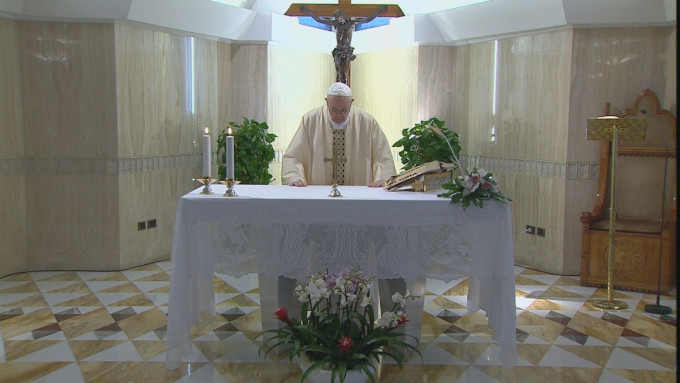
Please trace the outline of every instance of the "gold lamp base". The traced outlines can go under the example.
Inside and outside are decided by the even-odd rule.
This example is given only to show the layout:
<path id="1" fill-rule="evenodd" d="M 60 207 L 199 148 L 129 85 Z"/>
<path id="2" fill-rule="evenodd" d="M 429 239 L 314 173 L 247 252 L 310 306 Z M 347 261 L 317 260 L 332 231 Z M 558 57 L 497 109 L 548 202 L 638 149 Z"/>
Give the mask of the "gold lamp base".
<path id="1" fill-rule="evenodd" d="M 620 310 L 627 309 L 629 305 L 625 302 L 614 300 L 598 300 L 600 301 L 591 302 L 594 307 L 606 310 Z"/>

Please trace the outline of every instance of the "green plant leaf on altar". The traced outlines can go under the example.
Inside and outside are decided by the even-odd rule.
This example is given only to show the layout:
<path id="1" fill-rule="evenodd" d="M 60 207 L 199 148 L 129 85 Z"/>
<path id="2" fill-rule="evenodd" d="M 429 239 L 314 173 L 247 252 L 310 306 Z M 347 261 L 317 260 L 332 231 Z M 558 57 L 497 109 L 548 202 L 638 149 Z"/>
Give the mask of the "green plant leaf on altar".
<path id="1" fill-rule="evenodd" d="M 223 132 L 219 134 L 217 139 L 218 161 L 218 178 L 223 181 L 226 177 L 226 142 L 230 126 L 234 140 L 234 178 L 244 184 L 269 184 L 274 177 L 269 173 L 269 166 L 275 157 L 275 152 L 272 144 L 277 137 L 274 133 L 268 133 L 268 126 L 266 122 L 259 122 L 253 119 L 248 119 L 244 117 L 242 125 L 231 122 Z"/>
<path id="2" fill-rule="evenodd" d="M 432 161 L 439 161 L 445 163 L 459 163 L 456 159 L 461 150 L 457 133 L 445 128 L 445 122 L 433 117 L 428 120 L 424 120 L 410 128 L 402 130 L 402 137 L 391 146 L 396 147 L 400 147 L 403 149 L 398 153 L 404 170 L 408 170 L 419 165 Z M 455 152 L 453 154 L 448 144 L 442 140 L 438 133 L 434 132 L 431 127 L 436 126 L 446 138 Z"/>

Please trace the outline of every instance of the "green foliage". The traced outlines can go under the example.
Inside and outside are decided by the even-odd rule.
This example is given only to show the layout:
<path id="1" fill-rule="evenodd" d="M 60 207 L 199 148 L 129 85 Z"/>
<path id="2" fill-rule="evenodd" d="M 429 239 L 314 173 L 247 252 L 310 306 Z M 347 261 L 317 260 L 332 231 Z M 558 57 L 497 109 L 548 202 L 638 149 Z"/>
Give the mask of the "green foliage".
<path id="1" fill-rule="evenodd" d="M 311 276 L 305 287 L 299 286 L 294 290 L 303 303 L 300 314 L 300 320 L 288 316 L 287 308 L 281 307 L 275 313 L 276 317 L 285 324 L 282 328 L 264 331 L 273 336 L 266 338 L 259 351 L 265 350 L 265 356 L 276 347 L 289 345 L 289 358 L 300 357 L 303 353 L 310 361 L 310 366 L 304 371 L 301 381 L 307 379 L 314 369 L 332 369 L 332 383 L 337 377 L 340 382 L 344 382 L 347 370 L 362 370 L 374 382 L 373 375 L 381 358 L 392 358 L 401 368 L 404 356 L 409 351 L 414 351 L 422 356 L 417 347 L 401 339 L 409 336 L 418 343 L 417 338 L 395 330 L 405 324 L 408 320 L 403 310 L 408 299 L 417 299 L 408 293 L 404 296 L 397 294 L 393 295 L 394 308 L 376 320 L 370 294 L 370 280 L 365 278 L 357 266 L 336 275 L 318 273 Z"/>
<path id="2" fill-rule="evenodd" d="M 272 143 L 277 137 L 274 133 L 268 133 L 268 126 L 266 122 L 261 123 L 253 119 L 243 118 L 243 125 L 230 122 L 228 127 L 231 127 L 234 138 L 234 178 L 244 184 L 269 184 L 273 177 L 269 172 L 269 165 L 275 157 L 275 152 Z M 220 161 L 218 169 L 219 180 L 224 180 L 226 176 L 226 141 L 228 133 L 226 128 L 217 138 L 218 157 Z"/>
<path id="3" fill-rule="evenodd" d="M 432 161 L 438 161 L 446 163 L 457 163 L 456 158 L 459 154 L 461 150 L 458 134 L 444 127 L 445 122 L 433 117 L 428 120 L 424 120 L 416 124 L 411 129 L 402 129 L 402 137 L 391 146 L 404 148 L 399 152 L 400 160 L 404 166 L 403 169 L 408 170 L 416 166 Z M 448 140 L 451 146 L 455 151 L 455 156 L 451 151 L 449 145 L 436 132 L 431 129 L 431 126 L 436 126 Z"/>

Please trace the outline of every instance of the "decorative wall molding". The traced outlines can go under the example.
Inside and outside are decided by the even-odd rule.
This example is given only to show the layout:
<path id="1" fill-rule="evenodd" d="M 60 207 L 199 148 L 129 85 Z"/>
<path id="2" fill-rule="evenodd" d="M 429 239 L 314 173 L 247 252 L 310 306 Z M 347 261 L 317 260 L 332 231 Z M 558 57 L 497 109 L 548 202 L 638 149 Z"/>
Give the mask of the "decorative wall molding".
<path id="1" fill-rule="evenodd" d="M 599 173 L 599 163 L 595 163 L 567 162 L 568 163 L 530 160 L 511 158 L 506 158 L 475 155 L 461 155 L 461 161 L 471 167 L 485 168 L 487 171 L 498 172 L 506 172 L 535 175 L 543 177 L 588 180 L 594 180 L 598 179 Z"/>
<path id="2" fill-rule="evenodd" d="M 180 154 L 167 156 L 150 156 L 113 159 L 48 158 L 18 158 L 0 159 L 0 176 L 15 174 L 77 175 L 93 174 L 110 175 L 151 171 L 198 168 L 202 165 L 202 154 Z M 599 163 L 566 163 L 473 155 L 461 155 L 461 161 L 471 167 L 483 168 L 493 172 L 505 172 L 535 175 L 543 177 L 590 180 L 597 180 L 599 173 Z M 274 164 L 282 161 L 284 151 L 276 150 Z M 398 151 L 393 151 L 393 157 L 398 159 Z"/>
<path id="3" fill-rule="evenodd" d="M 110 159 L 57 158 L 18 158 L 0 159 L 0 176 L 15 174 L 67 175 L 84 175 L 89 174 L 112 175 L 150 171 L 192 168 L 200 168 L 202 154 L 180 154 L 167 156 L 151 156 Z"/>

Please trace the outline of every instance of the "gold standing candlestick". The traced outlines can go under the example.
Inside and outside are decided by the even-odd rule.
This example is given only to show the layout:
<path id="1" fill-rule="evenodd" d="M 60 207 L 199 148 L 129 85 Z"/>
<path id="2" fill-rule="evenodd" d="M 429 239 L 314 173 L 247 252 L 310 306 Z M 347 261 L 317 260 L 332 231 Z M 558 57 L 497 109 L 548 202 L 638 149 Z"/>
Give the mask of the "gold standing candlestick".
<path id="1" fill-rule="evenodd" d="M 616 194 L 615 186 L 616 158 L 618 155 L 618 144 L 619 140 L 628 141 L 644 141 L 646 126 L 646 119 L 620 119 L 614 116 L 609 116 L 605 117 L 588 119 L 587 140 L 600 140 L 612 142 L 610 177 L 610 204 L 609 209 L 610 213 L 609 226 L 609 239 L 607 263 L 607 300 L 599 300 L 592 303 L 595 307 L 605 310 L 619 310 L 628 308 L 628 304 L 622 301 L 614 300 L 613 296 L 615 252 L 616 202 L 615 196 Z"/>
<path id="2" fill-rule="evenodd" d="M 200 178 L 194 178 L 193 180 L 199 182 L 204 185 L 204 187 L 200 194 L 205 195 L 215 194 L 214 193 L 209 185 L 213 183 L 217 180 L 209 177 L 202 177 Z"/>
<path id="3" fill-rule="evenodd" d="M 232 179 L 227 179 L 221 182 L 227 186 L 227 190 L 225 192 L 223 196 L 226 197 L 236 197 L 238 196 L 236 192 L 234 190 L 234 186 L 240 182 Z"/>

